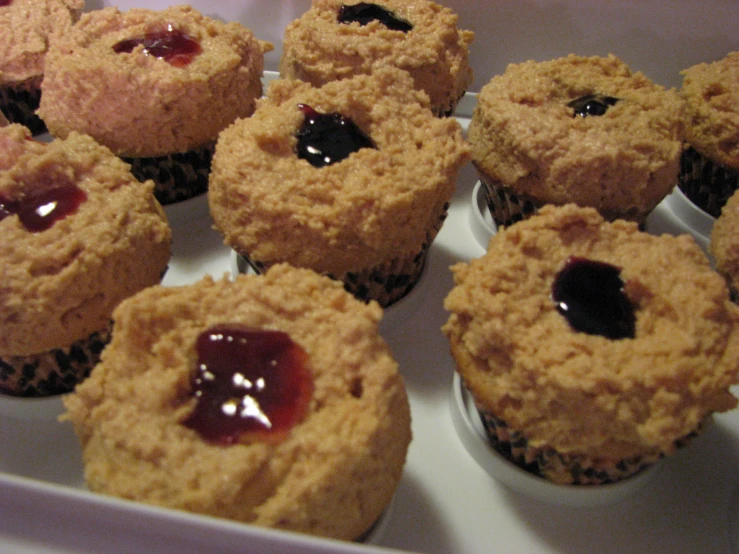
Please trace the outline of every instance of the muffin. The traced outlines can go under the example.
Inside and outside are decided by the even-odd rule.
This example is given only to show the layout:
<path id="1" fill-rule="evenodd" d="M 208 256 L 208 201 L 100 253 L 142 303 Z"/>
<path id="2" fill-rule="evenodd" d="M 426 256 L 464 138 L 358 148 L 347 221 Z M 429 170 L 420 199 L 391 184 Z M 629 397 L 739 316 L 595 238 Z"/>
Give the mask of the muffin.
<path id="1" fill-rule="evenodd" d="M 469 127 L 469 138 L 474 164 L 484 185 L 491 214 L 498 225 L 509 225 L 526 217 L 545 204 L 561 205 L 570 203 L 597 208 L 606 219 L 623 218 L 641 223 L 676 184 L 682 145 L 681 102 L 676 92 L 654 84 L 641 72 L 632 72 L 627 65 L 616 57 L 585 57 L 569 56 L 543 62 L 532 61 L 509 65 L 503 74 L 493 77 L 481 90 Z"/>
<path id="2" fill-rule="evenodd" d="M 475 34 L 457 28 L 457 15 L 450 10 L 428 0 L 384 0 L 379 3 L 344 3 L 338 0 L 313 0 L 311 7 L 303 16 L 289 24 L 285 31 L 279 69 L 281 77 L 304 80 L 317 87 L 334 80 L 343 79 L 359 74 L 368 74 L 387 66 L 399 68 L 410 73 L 417 89 L 425 91 L 429 95 L 432 109 L 437 115 L 452 115 L 456 105 L 474 79 L 469 62 L 469 48 Z"/>
<path id="3" fill-rule="evenodd" d="M 382 312 L 377 305 L 363 305 L 328 278 L 283 264 L 262 275 L 242 275 L 233 280 L 214 281 L 210 277 L 183 287 L 152 287 L 123 302 L 116 311 L 113 338 L 89 379 L 64 400 L 67 412 L 82 443 L 86 480 L 91 490 L 152 504 L 286 530 L 350 540 L 360 536 L 377 519 L 390 502 L 402 472 L 411 435 L 409 406 L 404 384 L 389 350 L 377 331 Z M 282 386 L 291 394 L 278 396 Z"/>
<path id="4" fill-rule="evenodd" d="M 484 257 L 453 266 L 455 285 L 444 302 L 451 314 L 442 331 L 448 336 L 459 375 L 472 396 L 494 448 L 517 465 L 553 483 L 597 486 L 630 477 L 670 454 L 700 430 L 714 412 L 728 411 L 737 404 L 728 387 L 736 383 L 739 369 L 739 308 L 730 301 L 727 287 L 691 236 L 654 236 L 640 231 L 635 223 L 622 220 L 608 222 L 594 209 L 573 205 L 543 207 L 538 213 L 495 234 Z"/>
<path id="5" fill-rule="evenodd" d="M 710 236 L 709 251 L 714 258 L 716 270 L 726 279 L 734 300 L 738 300 L 739 286 L 739 193 L 735 192 L 724 205 L 719 216 L 714 223 Z"/>
<path id="6" fill-rule="evenodd" d="M 358 297 L 388 306 L 406 294 L 420 278 L 428 249 L 442 224 L 455 189 L 457 172 L 470 156 L 459 125 L 453 118 L 435 118 L 428 108 L 428 96 L 414 89 L 411 77 L 400 69 L 384 68 L 369 76 L 360 75 L 314 88 L 306 82 L 279 79 L 271 83 L 252 118 L 241 119 L 221 133 L 216 148 L 208 195 L 211 215 L 226 244 L 248 259 L 258 271 L 282 261 L 339 279 Z"/>
<path id="7" fill-rule="evenodd" d="M 52 37 L 67 34 L 84 7 L 84 0 L 6 0 L 0 4 L 0 26 L 3 30 L 0 40 L 0 110 L 9 121 L 27 126 L 35 135 L 46 131 L 44 123 L 35 113 L 39 105 L 40 95 L 40 85 L 44 75 L 44 61 Z"/>
<path id="8" fill-rule="evenodd" d="M 164 205 L 202 194 L 206 191 L 213 146 L 219 132 L 237 118 L 252 115 L 257 97 L 261 96 L 264 55 L 273 45 L 256 40 L 250 30 L 235 22 L 225 23 L 205 16 L 188 6 L 172 6 L 159 12 L 137 7 L 124 12 L 112 7 L 85 13 L 71 31 L 53 43 L 47 56 L 39 112 L 54 137 L 65 137 L 72 131 L 88 134 L 128 162 L 139 180 L 154 179 L 156 197 Z"/>
<path id="9" fill-rule="evenodd" d="M 152 195 L 153 182 L 140 183 L 132 176 L 128 166 L 89 137 L 72 133 L 65 139 L 46 144 L 33 141 L 27 128 L 14 124 L 0 129 L 0 247 L 2 266 L 2 286 L 0 290 L 0 392 L 18 396 L 44 396 L 68 392 L 89 373 L 108 337 L 112 311 L 123 298 L 160 281 L 170 257 L 171 232 L 161 208 Z"/>
<path id="10" fill-rule="evenodd" d="M 739 52 L 732 52 L 722 59 L 715 62 L 698 64 L 683 71 L 681 94 L 685 104 L 685 149 L 682 156 L 679 186 L 689 200 L 713 217 L 718 217 L 724 205 L 737 188 L 739 173 L 739 77 Z"/>

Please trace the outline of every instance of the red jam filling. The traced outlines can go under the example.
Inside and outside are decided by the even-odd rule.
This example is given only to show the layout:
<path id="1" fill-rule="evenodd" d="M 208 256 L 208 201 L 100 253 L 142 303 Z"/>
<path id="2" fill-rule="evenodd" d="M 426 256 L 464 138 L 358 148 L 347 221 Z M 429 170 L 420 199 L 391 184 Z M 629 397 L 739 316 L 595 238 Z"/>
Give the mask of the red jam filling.
<path id="1" fill-rule="evenodd" d="M 194 410 L 183 424 L 198 432 L 203 439 L 216 444 L 226 445 L 259 441 L 273 443 L 282 441 L 294 426 L 306 417 L 313 390 L 312 375 L 307 366 L 307 353 L 284 332 L 252 329 L 238 324 L 224 324 L 209 328 L 200 334 L 196 343 L 198 366 L 192 380 L 193 394 L 197 400 Z"/>
<path id="2" fill-rule="evenodd" d="M 188 65 L 202 52 L 202 48 L 196 39 L 168 25 L 166 29 L 147 32 L 144 37 L 125 40 L 119 42 L 112 47 L 116 53 L 131 53 L 138 45 L 143 45 L 144 53 L 163 60 L 175 67 L 181 68 Z"/>
<path id="3" fill-rule="evenodd" d="M 300 159 L 305 159 L 315 167 L 320 168 L 340 161 L 362 148 L 376 148 L 372 139 L 361 130 L 352 120 L 337 113 L 321 113 L 306 104 L 299 104 L 298 106 L 305 116 L 303 124 L 296 134 L 297 140 L 297 154 Z"/>
<path id="4" fill-rule="evenodd" d="M 25 229 L 34 233 L 47 230 L 56 222 L 75 212 L 87 197 L 86 193 L 75 184 L 62 178 L 58 178 L 53 183 L 44 183 L 40 186 L 33 187 L 29 186 L 25 195 L 19 200 L 8 199 L 0 196 L 0 220 L 12 215 L 17 215 Z"/>
<path id="5" fill-rule="evenodd" d="M 620 268 L 610 264 L 573 256 L 569 258 L 562 270 L 556 275 L 552 288 L 552 298 L 560 314 L 564 316 L 574 330 L 611 339 L 635 338 L 635 319 L 634 308 L 624 290 L 624 284 L 620 277 Z"/>
<path id="6" fill-rule="evenodd" d="M 12 0 L 0 0 L 0 7 L 9 6 L 11 3 L 12 5 Z"/>

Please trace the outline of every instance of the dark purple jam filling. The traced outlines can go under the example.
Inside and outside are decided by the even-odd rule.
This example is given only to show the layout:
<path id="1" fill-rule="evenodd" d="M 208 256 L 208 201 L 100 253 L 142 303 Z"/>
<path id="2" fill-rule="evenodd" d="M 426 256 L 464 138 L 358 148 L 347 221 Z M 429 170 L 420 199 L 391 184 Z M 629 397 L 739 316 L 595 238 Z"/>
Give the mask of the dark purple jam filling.
<path id="1" fill-rule="evenodd" d="M 366 25 L 372 21 L 378 21 L 391 30 L 400 31 L 405 33 L 413 29 L 413 25 L 406 20 L 400 18 L 391 11 L 377 4 L 360 2 L 361 3 L 350 5 L 342 5 L 339 11 L 338 18 L 339 23 L 349 24 L 354 22 L 358 23 L 362 26 Z"/>
<path id="2" fill-rule="evenodd" d="M 117 53 L 131 53 L 137 46 L 143 45 L 145 54 L 162 59 L 174 67 L 184 67 L 190 64 L 195 57 L 201 53 L 202 49 L 198 41 L 186 34 L 168 25 L 166 29 L 147 32 L 145 36 L 121 41 L 113 46 L 113 50 Z"/>
<path id="3" fill-rule="evenodd" d="M 597 94 L 591 94 L 575 99 L 566 105 L 574 110 L 574 116 L 579 116 L 583 117 L 592 116 L 600 116 L 604 115 L 609 107 L 615 105 L 619 100 L 618 98 Z"/>
<path id="4" fill-rule="evenodd" d="M 299 108 L 305 116 L 303 124 L 296 134 L 298 140 L 297 153 L 298 157 L 307 161 L 317 169 L 340 161 L 348 157 L 352 153 L 364 148 L 377 148 L 370 137 L 363 132 L 352 120 L 337 113 L 323 114 L 304 104 L 299 104 Z"/>
<path id="5" fill-rule="evenodd" d="M 44 183 L 40 186 L 27 188 L 27 193 L 19 200 L 8 199 L 0 196 L 0 220 L 11 215 L 17 215 L 27 231 L 35 233 L 47 230 L 56 222 L 77 211 L 78 207 L 87 199 L 86 193 L 75 184 L 59 178 L 54 183 Z"/>
<path id="6" fill-rule="evenodd" d="M 3 7 L 8 6 L 12 4 L 12 0 L 0 0 L 0 7 Z"/>
<path id="7" fill-rule="evenodd" d="M 620 277 L 620 268 L 607 263 L 572 256 L 561 271 L 556 275 L 552 288 L 552 298 L 559 313 L 563 315 L 574 330 L 611 339 L 635 338 L 635 318 L 634 309 L 624 291 L 624 284 Z"/>
<path id="8" fill-rule="evenodd" d="M 198 432 L 203 439 L 216 444 L 229 445 L 241 442 L 259 441 L 276 443 L 284 439 L 292 428 L 304 418 L 308 410 L 313 390 L 313 377 L 307 366 L 307 353 L 284 332 L 251 329 L 238 324 L 223 324 L 209 328 L 200 334 L 196 342 L 197 366 L 192 382 L 194 396 L 197 400 L 194 410 L 184 422 L 186 426 Z"/>

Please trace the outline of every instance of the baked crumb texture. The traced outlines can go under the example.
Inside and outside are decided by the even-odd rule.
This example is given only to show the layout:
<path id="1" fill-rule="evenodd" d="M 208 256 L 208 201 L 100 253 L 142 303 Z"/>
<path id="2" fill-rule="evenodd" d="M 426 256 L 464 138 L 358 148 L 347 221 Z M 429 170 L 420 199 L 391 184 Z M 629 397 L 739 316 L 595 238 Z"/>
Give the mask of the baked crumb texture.
<path id="1" fill-rule="evenodd" d="M 626 64 L 614 56 L 588 57 L 571 55 L 543 62 L 533 61 L 509 65 L 503 74 L 493 77 L 481 90 L 469 127 L 469 137 L 474 163 L 487 190 L 491 212 L 499 225 L 508 225 L 533 213 L 542 205 L 574 203 L 595 208 L 608 219 L 621 218 L 641 222 L 676 185 L 682 144 L 681 102 L 676 91 L 656 85 L 640 72 L 632 72 Z M 567 103 L 593 93 L 619 99 L 601 116 L 576 117 Z"/>
<path id="2" fill-rule="evenodd" d="M 211 214 L 227 245 L 263 267 L 282 262 L 328 274 L 348 284 L 356 293 L 362 285 L 371 290 L 373 282 L 387 283 L 391 277 L 410 273 L 403 287 L 392 287 L 365 295 L 387 304 L 402 296 L 419 277 L 428 248 L 442 224 L 455 189 L 458 170 L 470 159 L 459 123 L 451 118 L 435 118 L 428 109 L 427 96 L 413 89 L 411 78 L 401 70 L 386 68 L 369 75 L 328 83 L 319 89 L 300 81 L 282 79 L 272 82 L 253 116 L 236 122 L 222 133 L 217 142 L 208 194 Z M 298 107 L 302 102 L 323 113 L 338 113 L 350 119 L 375 142 L 377 148 L 363 148 L 339 162 L 318 169 L 296 155 L 297 136 L 305 116 Z"/>
<path id="3" fill-rule="evenodd" d="M 555 460 L 539 469 L 554 482 L 587 484 L 618 479 L 672 453 L 714 413 L 734 408 L 736 400 L 729 390 L 739 371 L 739 309 L 730 301 L 725 281 L 711 269 L 708 259 L 690 236 L 653 236 L 639 231 L 635 223 L 619 220 L 608 224 L 594 209 L 571 205 L 544 208 L 536 215 L 495 234 L 484 257 L 452 267 L 456 284 L 444 302 L 451 315 L 443 327 L 463 380 L 484 416 L 499 421 L 526 446 L 526 461 Z M 572 255 L 619 266 L 626 294 L 636 311 L 636 338 L 615 340 L 574 331 L 549 297 L 555 277 Z"/>
<path id="4" fill-rule="evenodd" d="M 696 205 L 714 217 L 719 217 L 722 208 L 739 186 L 739 97 L 739 52 L 732 52 L 722 59 L 714 62 L 697 64 L 683 71 L 683 84 L 680 92 L 685 104 L 685 123 L 686 147 L 681 161 L 680 188 Z"/>
<path id="5" fill-rule="evenodd" d="M 67 414 L 82 442 L 86 481 L 92 490 L 148 503 L 282 529 L 350 540 L 359 536 L 375 522 L 391 500 L 401 475 L 411 434 L 409 406 L 404 384 L 389 349 L 377 332 L 382 310 L 375 304 L 362 304 L 344 291 L 339 283 L 310 271 L 281 264 L 262 275 L 242 275 L 233 280 L 214 281 L 209 277 L 185 287 L 152 287 L 121 304 L 114 314 L 114 335 L 93 375 L 65 399 Z M 257 442 L 222 446 L 206 443 L 197 432 L 181 424 L 195 406 L 190 381 L 196 365 L 195 341 L 200 332 L 214 324 L 235 323 L 255 328 L 284 331 L 307 352 L 315 386 L 308 414 L 279 444 Z"/>
<path id="6" fill-rule="evenodd" d="M 457 29 L 457 15 L 449 9 L 427 0 L 384 0 L 378 4 L 414 25 L 407 33 L 389 29 L 376 20 L 362 26 L 358 23 L 344 24 L 337 21 L 342 2 L 337 0 L 313 0 L 311 7 L 303 16 L 289 24 L 285 30 L 279 70 L 282 77 L 302 80 L 318 86 L 334 80 L 343 79 L 359 74 L 370 74 L 379 68 L 394 67 L 407 71 L 412 77 L 416 88 L 429 94 L 432 110 L 438 115 L 450 115 L 472 82 L 473 74 L 469 62 L 469 47 L 474 38 L 474 32 Z"/>
<path id="7" fill-rule="evenodd" d="M 0 356 L 4 364 L 1 368 L 3 388 L 15 389 L 19 373 L 9 376 L 6 364 L 17 368 L 23 357 L 43 355 L 54 357 L 54 349 L 66 349 L 98 332 L 106 333 L 113 309 L 124 298 L 150 285 L 160 282 L 170 257 L 171 231 L 161 208 L 152 195 L 152 183 L 139 183 L 131 174 L 128 166 L 89 137 L 72 133 L 64 140 L 56 140 L 48 144 L 30 140 L 30 132 L 18 124 L 0 128 L 0 197 L 7 202 L 20 202 L 31 192 L 59 181 L 71 181 L 87 195 L 76 210 L 42 232 L 30 232 L 15 214 L 0 219 L 0 258 L 2 262 L 2 286 L 0 290 Z"/>

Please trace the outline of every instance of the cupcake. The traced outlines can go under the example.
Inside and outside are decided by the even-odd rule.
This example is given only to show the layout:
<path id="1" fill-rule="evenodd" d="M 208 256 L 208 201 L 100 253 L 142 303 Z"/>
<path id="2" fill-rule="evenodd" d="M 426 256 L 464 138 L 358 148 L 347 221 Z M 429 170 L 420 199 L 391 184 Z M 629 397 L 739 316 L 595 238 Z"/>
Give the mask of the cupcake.
<path id="1" fill-rule="evenodd" d="M 319 89 L 298 80 L 279 80 L 272 82 L 252 117 L 240 120 L 221 133 L 216 147 L 208 197 L 211 214 L 227 245 L 249 260 L 258 271 L 282 261 L 342 280 L 348 289 L 363 300 L 376 300 L 385 307 L 403 297 L 420 278 L 428 250 L 442 224 L 455 187 L 458 169 L 469 159 L 459 124 L 452 118 L 435 118 L 428 108 L 428 96 L 414 89 L 411 77 L 400 69 L 382 68 L 374 74 L 328 83 Z"/>
<path id="2" fill-rule="evenodd" d="M 387 507 L 400 480 L 411 435 L 409 406 L 404 384 L 389 350 L 377 331 L 382 312 L 377 305 L 363 305 L 328 278 L 283 264 L 262 275 L 242 275 L 233 280 L 213 281 L 210 277 L 183 287 L 152 287 L 123 302 L 114 314 L 114 336 L 90 378 L 64 399 L 67 415 L 82 443 L 86 482 L 93 491 L 157 505 L 274 528 L 348 540 L 361 536 Z"/>
<path id="3" fill-rule="evenodd" d="M 570 56 L 543 62 L 532 61 L 509 65 L 504 74 L 493 77 L 481 90 L 469 127 L 469 138 L 474 163 L 487 194 L 487 203 L 497 225 L 509 225 L 534 213 L 545 204 L 561 205 L 571 203 L 596 208 L 608 220 L 620 218 L 642 223 L 654 207 L 669 193 L 676 183 L 682 146 L 681 103 L 676 92 L 654 84 L 641 73 L 632 71 L 617 57 L 586 57 Z"/>
<path id="4" fill-rule="evenodd" d="M 450 316 L 443 329 L 450 342 L 459 375 L 474 400 L 493 447 L 515 464 L 556 484 L 595 485 L 616 482 L 636 474 L 673 452 L 701 430 L 713 413 L 732 409 L 737 402 L 728 389 L 737 382 L 739 367 L 739 308 L 729 300 L 727 286 L 712 269 L 705 254 L 689 235 L 656 237 L 640 231 L 635 223 L 622 220 L 608 222 L 594 209 L 572 205 L 543 207 L 538 214 L 500 231 L 491 240 L 485 256 L 453 267 L 455 286 L 444 301 Z"/>
<path id="5" fill-rule="evenodd" d="M 303 16 L 289 24 L 285 31 L 279 69 L 281 77 L 304 80 L 318 87 L 328 82 L 361 74 L 368 74 L 387 66 L 399 68 L 410 73 L 417 89 L 425 91 L 429 95 L 432 109 L 437 115 L 451 115 L 460 99 L 472 82 L 473 74 L 469 62 L 469 48 L 475 34 L 457 28 L 457 15 L 450 10 L 428 0 L 384 0 L 379 3 L 344 3 L 338 0 L 314 0 L 311 7 Z"/>
<path id="6" fill-rule="evenodd" d="M 84 0 L 6 0 L 0 3 L 0 26 L 3 30 L 0 40 L 0 112 L 12 122 L 27 126 L 35 135 L 46 131 L 44 123 L 35 113 L 39 105 L 40 95 L 40 85 L 44 75 L 44 60 L 52 37 L 66 34 L 79 16 L 84 6 Z"/>
<path id="7" fill-rule="evenodd" d="M 709 251 L 714 258 L 716 270 L 726 279 L 735 301 L 739 298 L 739 193 L 735 192 L 724 205 L 712 228 L 709 244 Z"/>
<path id="8" fill-rule="evenodd" d="M 698 64 L 684 71 L 681 94 L 685 102 L 685 137 L 686 145 L 681 161 L 679 188 L 690 201 L 713 217 L 718 217 L 724 205 L 737 188 L 739 177 L 739 102 L 739 52 L 732 52 L 719 61 Z"/>
<path id="9" fill-rule="evenodd" d="M 235 22 L 225 23 L 205 16 L 188 6 L 172 6 L 159 12 L 137 7 L 124 12 L 112 7 L 85 13 L 71 31 L 52 44 L 47 57 L 39 112 L 53 136 L 63 138 L 73 131 L 90 135 L 132 165 L 132 171 L 139 180 L 154 179 L 156 198 L 165 205 L 201 194 L 206 191 L 213 146 L 219 132 L 237 118 L 250 116 L 262 91 L 263 53 L 271 49 L 271 45 L 255 39 L 251 31 Z"/>
<path id="10" fill-rule="evenodd" d="M 17 123 L 0 129 L 0 249 L 3 279 L 0 289 L 0 392 L 18 396 L 44 396 L 68 392 L 89 373 L 108 337 L 112 311 L 123 298 L 160 281 L 170 257 L 171 232 L 160 206 L 153 198 L 151 182 L 141 184 L 132 176 L 128 166 L 89 137 L 72 133 L 65 139 L 46 144 L 30 140 L 30 132 Z"/>

